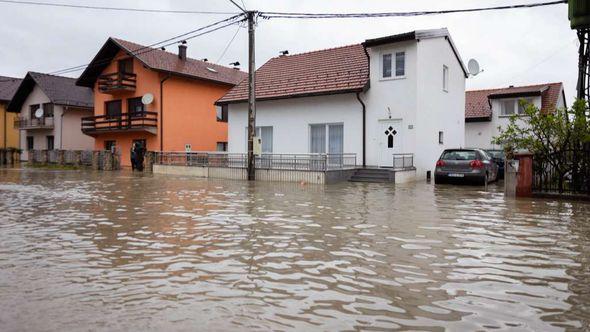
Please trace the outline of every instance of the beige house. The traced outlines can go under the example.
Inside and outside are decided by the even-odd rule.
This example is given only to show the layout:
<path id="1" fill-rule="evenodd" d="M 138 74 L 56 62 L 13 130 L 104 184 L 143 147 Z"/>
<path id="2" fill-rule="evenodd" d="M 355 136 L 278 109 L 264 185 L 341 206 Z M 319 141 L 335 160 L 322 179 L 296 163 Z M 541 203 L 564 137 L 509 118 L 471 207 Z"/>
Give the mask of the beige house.
<path id="1" fill-rule="evenodd" d="M 28 160 L 28 150 L 92 150 L 94 146 L 94 139 L 82 133 L 81 128 L 81 121 L 82 117 L 93 115 L 93 94 L 92 89 L 81 87 L 75 85 L 76 79 L 33 72 L 29 72 L 22 81 L 8 107 L 9 112 L 19 113 L 14 126 L 20 130 L 20 148 L 24 151 L 21 156 L 21 160 Z"/>

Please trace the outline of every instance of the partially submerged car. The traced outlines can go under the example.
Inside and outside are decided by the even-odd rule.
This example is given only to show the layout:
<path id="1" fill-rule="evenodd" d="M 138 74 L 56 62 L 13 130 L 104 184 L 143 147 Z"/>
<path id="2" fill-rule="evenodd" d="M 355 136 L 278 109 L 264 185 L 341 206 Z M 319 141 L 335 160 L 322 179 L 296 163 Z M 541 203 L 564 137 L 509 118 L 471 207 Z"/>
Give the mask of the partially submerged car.
<path id="1" fill-rule="evenodd" d="M 503 179 L 504 177 L 505 159 L 505 155 L 503 150 L 485 150 L 490 156 L 493 160 L 498 166 L 498 179 Z"/>
<path id="2" fill-rule="evenodd" d="M 484 185 L 497 180 L 498 170 L 498 166 L 490 156 L 482 149 L 446 149 L 441 155 L 436 164 L 435 175 L 435 184 L 446 183 L 460 183 Z"/>

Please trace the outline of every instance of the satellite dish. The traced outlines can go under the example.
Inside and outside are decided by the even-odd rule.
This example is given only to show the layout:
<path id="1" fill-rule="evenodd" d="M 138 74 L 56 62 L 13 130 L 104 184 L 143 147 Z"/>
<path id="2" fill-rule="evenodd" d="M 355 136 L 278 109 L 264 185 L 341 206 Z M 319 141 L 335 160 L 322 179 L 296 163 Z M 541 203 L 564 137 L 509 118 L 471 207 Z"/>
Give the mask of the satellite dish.
<path id="1" fill-rule="evenodd" d="M 478 75 L 481 72 L 479 64 L 475 59 L 470 59 L 468 62 L 468 70 L 471 75 L 474 76 Z"/>
<path id="2" fill-rule="evenodd" d="M 36 110 L 34 115 L 35 115 L 36 118 L 42 118 L 44 114 L 44 110 L 41 108 L 40 108 Z"/>
<path id="3" fill-rule="evenodd" d="M 154 98 L 153 94 L 150 93 L 146 93 L 146 94 L 142 96 L 142 102 L 144 105 L 148 105 L 152 103 L 154 99 Z"/>

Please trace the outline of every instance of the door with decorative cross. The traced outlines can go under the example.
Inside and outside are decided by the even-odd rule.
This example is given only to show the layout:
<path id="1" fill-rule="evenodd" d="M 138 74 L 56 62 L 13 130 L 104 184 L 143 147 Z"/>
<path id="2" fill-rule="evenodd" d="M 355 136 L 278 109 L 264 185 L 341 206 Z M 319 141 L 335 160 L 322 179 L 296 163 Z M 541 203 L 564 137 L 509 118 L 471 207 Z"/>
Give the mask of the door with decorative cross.
<path id="1" fill-rule="evenodd" d="M 379 132 L 380 138 L 379 144 L 380 148 L 380 162 L 379 166 L 384 167 L 393 167 L 393 153 L 401 153 L 401 120 L 385 120 L 380 122 L 381 124 L 381 131 Z"/>

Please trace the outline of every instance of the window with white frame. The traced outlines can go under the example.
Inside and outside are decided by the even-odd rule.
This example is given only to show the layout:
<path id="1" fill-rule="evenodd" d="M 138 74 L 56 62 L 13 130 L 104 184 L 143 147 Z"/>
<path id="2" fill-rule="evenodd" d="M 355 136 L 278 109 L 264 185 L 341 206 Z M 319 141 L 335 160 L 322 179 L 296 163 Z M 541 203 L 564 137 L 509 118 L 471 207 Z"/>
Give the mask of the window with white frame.
<path id="1" fill-rule="evenodd" d="M 449 76 L 449 68 L 445 65 L 443 65 L 443 69 L 442 73 L 443 73 L 442 77 L 443 91 L 448 92 Z"/>
<path id="2" fill-rule="evenodd" d="M 504 99 L 500 100 L 500 114 L 503 116 L 507 116 L 515 114 L 524 114 L 525 107 L 521 104 L 521 101 L 527 104 L 533 103 L 533 98 L 520 98 L 516 99 Z"/>
<path id="3" fill-rule="evenodd" d="M 262 126 L 260 127 L 256 127 L 255 136 L 261 138 L 261 149 L 262 153 L 273 153 L 273 126 Z M 248 149 L 248 129 L 246 126 L 245 130 L 246 142 L 246 152 Z"/>
<path id="4" fill-rule="evenodd" d="M 390 53 L 386 53 L 382 54 L 381 60 L 382 64 L 382 78 L 397 78 L 405 76 L 405 52 L 401 51 L 401 52 Z"/>
<path id="5" fill-rule="evenodd" d="M 310 153 L 318 153 L 341 154 L 343 153 L 343 124 L 310 124 Z"/>

